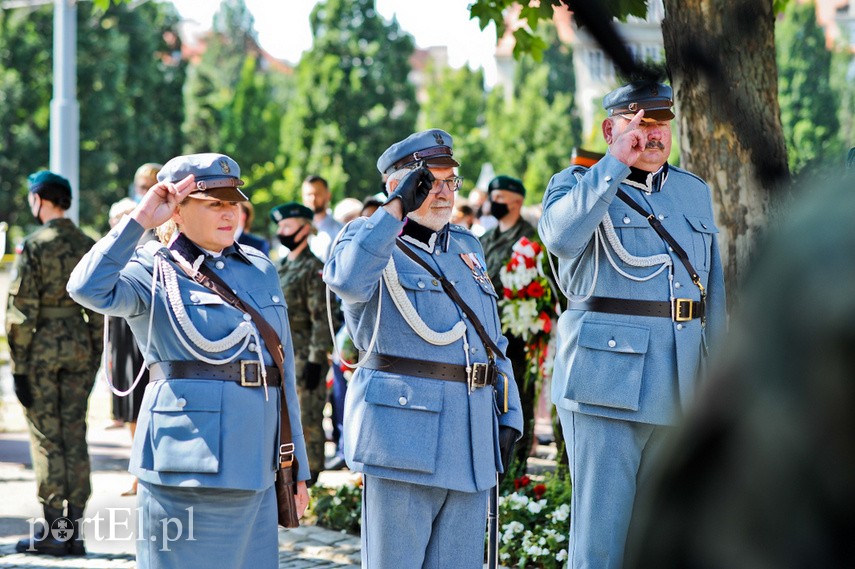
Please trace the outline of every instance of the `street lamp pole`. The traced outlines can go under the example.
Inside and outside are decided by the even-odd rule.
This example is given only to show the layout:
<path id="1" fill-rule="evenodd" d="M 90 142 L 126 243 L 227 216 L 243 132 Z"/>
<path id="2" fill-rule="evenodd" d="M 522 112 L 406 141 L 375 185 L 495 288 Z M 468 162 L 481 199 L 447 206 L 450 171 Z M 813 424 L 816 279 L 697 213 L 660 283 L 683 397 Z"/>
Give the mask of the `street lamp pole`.
<path id="1" fill-rule="evenodd" d="M 72 186 L 72 204 L 67 214 L 76 224 L 79 220 L 79 107 L 76 90 L 77 83 L 76 70 L 77 9 L 75 0 L 54 0 L 53 96 L 50 107 L 50 170 L 67 178 Z"/>

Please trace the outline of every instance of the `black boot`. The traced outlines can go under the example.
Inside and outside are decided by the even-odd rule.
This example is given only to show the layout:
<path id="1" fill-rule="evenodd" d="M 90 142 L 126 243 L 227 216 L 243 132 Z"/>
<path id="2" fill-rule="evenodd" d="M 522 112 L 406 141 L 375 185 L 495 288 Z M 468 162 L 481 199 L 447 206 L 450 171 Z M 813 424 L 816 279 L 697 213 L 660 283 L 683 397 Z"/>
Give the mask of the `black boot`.
<path id="1" fill-rule="evenodd" d="M 69 518 L 73 526 L 73 538 L 68 541 L 69 547 L 68 546 L 69 555 L 76 556 L 83 556 L 87 554 L 84 545 L 84 541 L 82 529 L 83 523 L 84 508 L 75 506 L 69 503 L 67 509 L 68 513 L 67 517 Z"/>
<path id="2" fill-rule="evenodd" d="M 57 556 L 68 556 L 68 542 L 72 532 L 71 524 L 62 514 L 61 510 L 44 505 L 44 517 L 47 525 L 40 534 L 31 538 L 25 538 L 16 543 L 16 552 L 22 553 L 47 554 Z M 52 530 L 58 530 L 59 538 L 54 537 Z M 65 536 L 60 532 L 66 531 Z"/>

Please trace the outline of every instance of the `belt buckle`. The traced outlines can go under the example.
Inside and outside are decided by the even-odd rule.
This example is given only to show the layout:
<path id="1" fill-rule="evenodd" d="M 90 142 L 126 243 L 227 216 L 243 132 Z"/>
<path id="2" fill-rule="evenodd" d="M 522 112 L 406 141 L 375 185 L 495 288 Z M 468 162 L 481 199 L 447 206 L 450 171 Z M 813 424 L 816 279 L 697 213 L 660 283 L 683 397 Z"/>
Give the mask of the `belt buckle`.
<path id="1" fill-rule="evenodd" d="M 489 363 L 476 363 L 472 365 L 472 373 L 471 386 L 474 388 L 479 388 L 494 384 L 493 377 L 495 373 L 495 367 Z"/>
<path id="2" fill-rule="evenodd" d="M 675 299 L 674 316 L 674 321 L 681 322 L 691 321 L 694 317 L 692 299 L 680 298 Z"/>
<path id="3" fill-rule="evenodd" d="M 280 456 L 279 457 L 280 467 L 285 468 L 290 467 L 293 462 L 293 456 L 295 451 L 295 447 L 293 443 L 283 443 L 285 444 L 280 444 L 279 451 Z M 285 458 L 282 457 L 287 457 L 287 461 Z"/>
<path id="4" fill-rule="evenodd" d="M 258 362 L 244 360 L 240 360 L 240 385 L 246 387 L 258 387 L 262 385 L 262 377 Z M 256 378 L 253 380 L 247 378 L 247 366 L 255 366 L 256 370 Z"/>

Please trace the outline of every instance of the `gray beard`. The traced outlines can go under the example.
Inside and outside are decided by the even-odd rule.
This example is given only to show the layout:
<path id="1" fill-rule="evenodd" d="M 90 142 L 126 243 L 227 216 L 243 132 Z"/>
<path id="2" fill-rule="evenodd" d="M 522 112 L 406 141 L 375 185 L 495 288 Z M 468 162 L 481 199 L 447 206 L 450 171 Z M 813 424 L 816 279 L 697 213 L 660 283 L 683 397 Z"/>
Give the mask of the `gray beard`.
<path id="1" fill-rule="evenodd" d="M 406 216 L 414 221 L 434 231 L 438 231 L 450 222 L 453 213 L 453 209 L 449 208 L 447 214 L 438 212 L 431 210 L 426 214 L 420 214 L 415 212 L 411 212 Z"/>

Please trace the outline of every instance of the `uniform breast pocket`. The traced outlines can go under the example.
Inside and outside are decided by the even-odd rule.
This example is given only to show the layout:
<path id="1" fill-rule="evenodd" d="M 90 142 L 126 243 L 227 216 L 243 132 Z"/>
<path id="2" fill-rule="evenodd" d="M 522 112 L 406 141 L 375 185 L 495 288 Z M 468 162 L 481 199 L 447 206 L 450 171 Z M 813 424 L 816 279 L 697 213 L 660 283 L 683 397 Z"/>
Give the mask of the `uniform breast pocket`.
<path id="1" fill-rule="evenodd" d="M 217 473 L 219 469 L 221 430 L 222 382 L 211 380 L 170 380 L 163 382 L 158 391 L 151 411 L 150 435 L 153 452 L 153 466 L 155 470 L 163 472 Z"/>
<path id="2" fill-rule="evenodd" d="M 452 309 L 446 303 L 451 303 L 438 280 L 425 273 L 411 273 L 399 272 L 398 281 L 412 304 L 428 326 L 434 327 L 446 325 L 449 313 L 445 308 Z"/>
<path id="3" fill-rule="evenodd" d="M 443 386 L 438 382 L 420 379 L 417 388 L 391 374 L 382 374 L 372 377 L 366 391 L 365 400 L 366 404 L 354 453 L 354 459 L 363 464 L 395 469 L 434 473 L 438 445 L 440 413 L 443 405 Z"/>
<path id="4" fill-rule="evenodd" d="M 266 288 L 250 290 L 248 293 L 254 303 L 259 309 L 266 321 L 278 331 L 286 330 L 288 328 L 287 323 L 286 305 L 281 290 L 271 290 Z"/>
<path id="5" fill-rule="evenodd" d="M 204 330 L 206 336 L 212 338 L 226 336 L 232 330 L 225 327 L 225 321 L 221 315 L 228 306 L 220 296 L 212 292 L 196 290 L 182 291 L 184 297 L 184 308 L 194 325 L 200 330 Z"/>
<path id="6" fill-rule="evenodd" d="M 640 256 L 646 256 L 658 253 L 662 248 L 661 241 L 646 219 L 637 213 L 628 209 L 618 209 L 610 212 L 612 222 L 621 243 L 626 251 L 633 255 Z"/>
<path id="7" fill-rule="evenodd" d="M 718 230 L 711 218 L 691 216 L 686 215 L 685 217 L 692 229 L 693 265 L 698 270 L 708 271 L 710 267 L 712 240 L 714 234 L 718 233 Z"/>
<path id="8" fill-rule="evenodd" d="M 582 403 L 629 410 L 638 410 L 641 384 L 649 338 L 649 328 L 606 322 L 583 322 L 580 331 L 577 351 L 573 361 L 565 394 L 566 398 Z"/>

